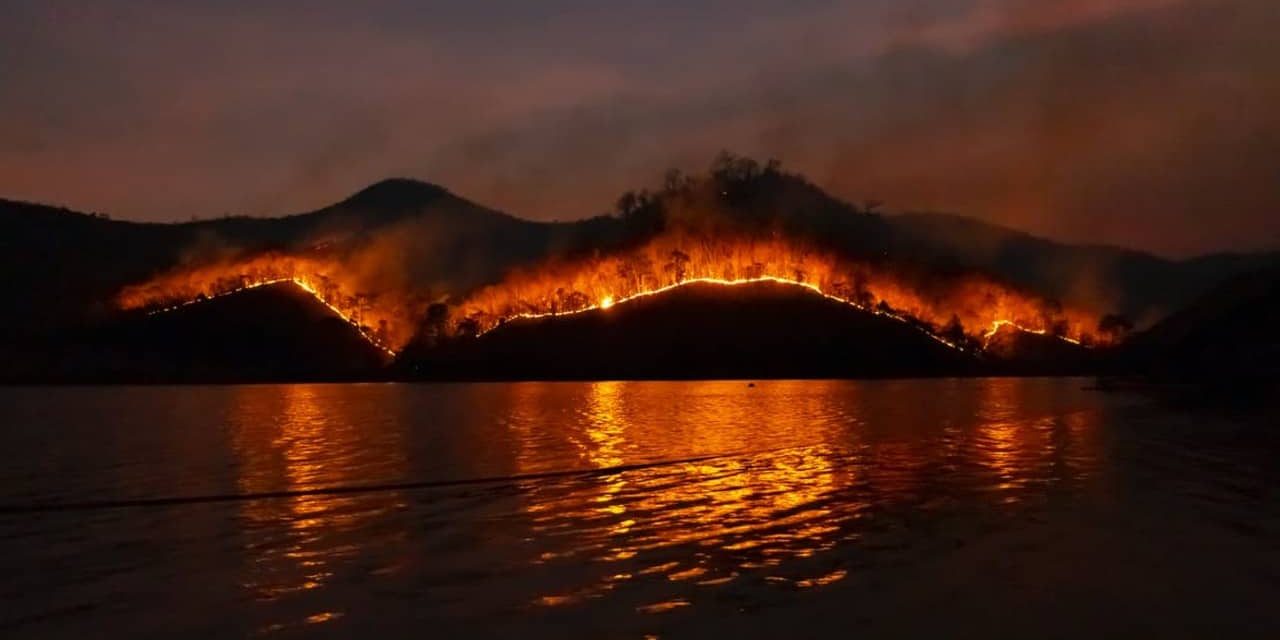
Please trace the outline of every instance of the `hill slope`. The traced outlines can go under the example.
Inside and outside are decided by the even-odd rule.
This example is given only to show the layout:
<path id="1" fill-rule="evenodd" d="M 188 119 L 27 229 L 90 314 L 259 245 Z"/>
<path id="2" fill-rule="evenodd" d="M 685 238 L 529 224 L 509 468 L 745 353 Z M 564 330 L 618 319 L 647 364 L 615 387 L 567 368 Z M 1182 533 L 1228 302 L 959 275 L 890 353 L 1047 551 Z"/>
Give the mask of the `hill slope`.
<path id="1" fill-rule="evenodd" d="M 388 357 L 360 336 L 353 327 L 307 293 L 287 282 L 244 291 L 154 315 L 132 314 L 93 328 L 76 331 L 56 345 L 37 345 L 20 350 L 0 366 L 0 380 L 67 382 L 237 382 L 258 381 L 360 379 L 378 376 Z"/>
<path id="2" fill-rule="evenodd" d="M 936 375 L 971 371 L 976 363 L 972 356 L 947 347 L 912 326 L 834 302 L 797 287 L 773 283 L 757 283 L 734 286 L 694 283 L 654 296 L 634 300 L 613 307 L 561 317 L 513 321 L 473 340 L 465 339 L 433 349 L 409 349 L 399 358 L 399 368 L 410 375 L 432 379 L 535 379 L 843 377 Z"/>
<path id="3" fill-rule="evenodd" d="M 464 200 L 433 184 L 393 178 L 370 186 L 342 201 L 314 211 L 275 218 L 232 218 L 171 224 L 149 224 L 118 221 L 41 205 L 0 200 L 0 313 L 13 330 L 59 326 L 108 311 L 110 297 L 121 288 L 187 261 L 236 253 L 380 244 L 407 276 L 453 295 L 495 280 L 511 268 L 569 251 L 589 251 L 613 246 L 663 221 L 604 217 L 569 223 L 538 223 L 517 218 Z M 934 214 L 881 215 L 862 213 L 792 176 L 778 173 L 756 180 L 740 192 L 728 193 L 723 204 L 741 220 L 790 229 L 825 239 L 855 255 L 884 256 L 939 268 L 965 268 L 990 273 L 1048 297 L 1123 312 L 1141 324 L 1149 324 L 1230 276 L 1261 264 L 1271 256 L 1223 254 L 1179 262 L 1115 248 L 1065 245 L 963 217 Z"/>
<path id="4" fill-rule="evenodd" d="M 1125 350 L 1133 366 L 1144 372 L 1182 377 L 1209 378 L 1228 384 L 1240 378 L 1280 379 L 1280 274 L 1280 263 L 1235 277 L 1216 287 L 1193 303 L 1132 339 Z"/>
<path id="5" fill-rule="evenodd" d="M 440 187 L 410 180 L 387 180 L 369 187 L 343 201 L 315 211 L 276 218 L 232 218 L 171 224 L 152 224 L 121 221 L 35 204 L 0 200 L 0 312 L 9 333 L 39 334 L 110 315 L 112 297 L 124 286 L 135 283 L 187 261 L 239 253 L 248 254 L 270 250 L 297 251 L 319 246 L 350 247 L 391 238 L 385 249 L 393 259 L 411 255 L 419 258 L 407 269 L 416 277 L 457 280 L 457 286 L 469 286 L 495 278 L 513 263 L 544 255 L 551 238 L 547 225 L 521 220 L 463 200 Z"/>
<path id="6" fill-rule="evenodd" d="M 1104 246 L 1063 244 L 966 217 L 932 213 L 915 213 L 887 216 L 901 250 L 966 267 L 999 274 L 1014 283 L 1069 304 L 1098 307 L 1125 314 L 1142 326 L 1149 326 L 1167 314 L 1186 305 L 1228 277 L 1255 268 L 1275 258 L 1276 254 L 1218 254 L 1185 260 L 1171 260 L 1136 251 Z"/>
<path id="7" fill-rule="evenodd" d="M 122 288 L 184 264 L 237 258 L 269 251 L 296 253 L 321 251 L 372 280 L 389 280 L 414 287 L 417 301 L 455 300 L 477 287 L 497 281 L 511 270 L 565 255 L 597 255 L 678 224 L 714 232 L 723 229 L 795 236 L 857 259 L 891 263 L 928 279 L 943 271 L 978 271 L 1065 303 L 1084 302 L 1103 312 L 1121 310 L 1141 324 L 1189 301 L 1198 292 L 1267 258 L 1226 254 L 1181 262 L 1118 249 L 1064 245 L 963 218 L 932 215 L 880 216 L 832 198 L 800 177 L 769 169 L 759 170 L 732 159 L 712 171 L 697 198 L 680 186 L 620 210 L 618 215 L 566 223 L 541 223 L 519 219 L 467 201 L 436 185 L 401 179 L 382 181 L 334 204 L 315 211 L 276 218 L 231 218 L 175 224 L 146 224 L 117 221 L 50 207 L 0 200 L 0 356 L 58 351 L 70 337 L 118 321 L 113 298 Z"/>

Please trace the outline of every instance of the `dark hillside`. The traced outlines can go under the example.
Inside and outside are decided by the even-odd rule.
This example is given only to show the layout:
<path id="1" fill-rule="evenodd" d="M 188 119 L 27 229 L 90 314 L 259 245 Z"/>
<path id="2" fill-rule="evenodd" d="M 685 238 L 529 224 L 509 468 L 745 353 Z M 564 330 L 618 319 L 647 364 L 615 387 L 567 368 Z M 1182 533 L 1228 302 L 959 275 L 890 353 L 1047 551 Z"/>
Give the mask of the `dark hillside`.
<path id="1" fill-rule="evenodd" d="M 234 217 L 172 224 L 135 223 L 34 204 L 0 200 L 0 356 L 7 358 L 7 379 L 23 379 L 22 365 L 34 376 L 58 370 L 43 354 L 66 352 L 85 335 L 97 335 L 129 318 L 116 307 L 116 295 L 125 287 L 188 265 L 227 265 L 232 281 L 247 258 L 272 255 L 323 257 L 326 265 L 352 274 L 349 299 L 404 299 L 406 308 L 424 309 L 437 302 L 455 303 L 479 287 L 502 280 L 513 270 L 564 258 L 597 256 L 668 233 L 695 243 L 732 236 L 794 239 L 801 247 L 886 266 L 909 282 L 939 283 L 954 275 L 981 274 L 1039 296 L 1103 313 L 1123 312 L 1141 329 L 1232 275 L 1258 266 L 1270 256 L 1221 254 L 1179 262 L 1115 248 L 1065 245 L 956 216 L 922 215 L 884 216 L 874 212 L 874 202 L 859 206 L 833 198 L 800 176 L 725 153 L 701 178 L 669 174 L 658 191 L 623 194 L 613 214 L 575 222 L 545 223 L 524 220 L 469 202 L 433 184 L 403 179 L 382 180 L 329 207 L 277 218 Z M 694 312 L 655 315 L 655 329 L 628 328 L 651 349 L 664 349 L 658 334 L 668 329 L 682 352 L 690 353 L 690 375 L 768 370 L 757 355 L 743 355 L 745 349 L 795 349 L 799 365 L 773 361 L 778 373 L 810 371 L 804 375 L 887 375 L 949 370 L 945 358 L 935 368 L 916 365 L 932 358 L 898 335 L 886 343 L 906 349 L 900 361 L 846 341 L 836 317 L 856 328 L 868 328 L 883 319 L 845 318 L 853 309 L 828 310 L 809 308 L 815 301 L 762 301 L 727 314 L 712 294 L 707 300 L 686 302 Z M 521 362 L 511 375 L 585 374 L 596 365 L 553 363 L 542 373 Z M 824 342 L 797 335 L 782 341 L 777 326 L 806 327 L 810 322 L 827 335 Z M 1269 334 L 1244 311 L 1232 316 L 1242 332 L 1258 332 L 1261 346 Z M 677 358 L 626 369 L 641 377 L 672 370 Z M 1046 363 L 1065 361 L 1049 353 L 1062 346 L 1050 343 L 1031 349 L 1036 340 L 1019 338 Z M 479 353 L 499 348 L 514 325 L 481 340 Z M 704 333 L 705 345 L 680 343 L 685 326 Z M 827 344 L 836 344 L 849 362 L 822 356 Z M 712 356 L 725 358 L 722 371 L 705 363 Z M 425 325 L 420 317 L 405 317 L 412 329 Z M 705 314 L 726 326 L 716 334 Z M 552 350 L 526 354 L 555 360 Z M 477 374 L 492 370 L 491 364 L 474 364 Z M 1187 339 L 1211 344 L 1208 336 Z"/>
<path id="2" fill-rule="evenodd" d="M 885 217 L 895 233 L 894 245 L 901 251 L 986 272 L 995 273 L 1013 283 L 1069 304 L 1097 307 L 1124 314 L 1141 326 L 1149 326 L 1165 315 L 1185 305 L 1232 275 L 1253 269 L 1275 258 L 1275 254 L 1219 254 L 1185 260 L 1171 260 L 1140 252 L 1112 247 L 1063 244 L 970 218 L 943 214 L 905 214 Z"/>
<path id="3" fill-rule="evenodd" d="M 1223 384 L 1230 384 L 1242 378 L 1280 379 L 1280 275 L 1280 265 L 1275 265 L 1235 277 L 1216 287 L 1193 303 L 1146 331 L 1133 337 L 1125 349 L 1127 358 L 1138 371 L 1159 376 L 1210 379 Z"/>
<path id="4" fill-rule="evenodd" d="M 309 295 L 289 283 L 258 288 L 155 315 L 133 314 L 89 330 L 78 330 L 56 345 L 33 345 L 19 350 L 0 370 L 0 379 L 60 382 L 228 382 L 363 379 L 377 376 L 389 357 L 364 340 L 353 327 Z"/>
<path id="5" fill-rule="evenodd" d="M 830 377 L 910 376 L 956 374 L 972 370 L 975 358 L 947 347 L 915 328 L 895 320 L 876 316 L 789 285 L 761 283 L 731 287 L 694 283 L 660 295 L 634 300 L 614 307 L 564 317 L 513 321 L 476 339 L 461 339 L 438 348 L 412 348 L 400 357 L 399 367 L 411 376 L 435 379 L 544 379 Z"/>
<path id="6" fill-rule="evenodd" d="M 405 180 L 389 180 L 374 185 L 337 204 L 312 212 L 276 218 L 228 218 L 172 224 L 152 224 L 118 221 L 42 205 L 0 200 L 0 291 L 0 313 L 9 335 L 37 335 L 100 320 L 112 313 L 111 300 L 120 289 L 187 261 L 230 254 L 250 254 L 267 250 L 304 251 L 318 245 L 356 247 L 375 240 L 374 231 L 387 230 L 387 236 L 401 240 L 393 249 L 420 256 L 421 264 L 406 265 L 411 272 L 441 280 L 469 268 L 465 280 L 485 280 L 501 274 L 512 263 L 544 255 L 551 238 L 546 226 L 517 219 L 463 200 L 434 185 Z"/>

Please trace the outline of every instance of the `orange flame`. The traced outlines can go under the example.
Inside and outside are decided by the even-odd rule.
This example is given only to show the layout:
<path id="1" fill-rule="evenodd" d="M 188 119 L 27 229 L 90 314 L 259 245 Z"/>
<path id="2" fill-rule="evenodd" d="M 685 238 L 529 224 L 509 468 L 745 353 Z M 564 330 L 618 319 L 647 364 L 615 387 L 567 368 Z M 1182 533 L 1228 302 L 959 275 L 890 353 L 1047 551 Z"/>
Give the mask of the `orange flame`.
<path id="1" fill-rule="evenodd" d="M 1094 314 L 1061 306 L 978 275 L 909 274 L 865 261 L 853 261 L 777 238 L 723 237 L 711 238 L 670 231 L 632 249 L 584 259 L 550 261 L 532 269 L 515 272 L 501 282 L 477 290 L 457 303 L 450 313 L 452 328 L 456 333 L 464 322 L 480 335 L 510 320 L 559 316 L 612 307 L 696 282 L 731 286 L 759 282 L 785 283 L 877 315 L 912 324 L 934 339 L 955 348 L 983 349 L 1003 326 L 1090 346 L 1105 338 L 1092 332 L 1097 323 Z M 116 301 L 123 309 L 148 309 L 156 313 L 253 288 L 287 282 L 300 287 L 353 325 L 371 344 L 392 355 L 411 339 L 423 319 L 425 304 L 403 291 L 370 288 L 346 271 L 343 261 L 322 256 L 268 253 L 249 258 L 182 267 L 121 291 Z"/>
<path id="2" fill-rule="evenodd" d="M 559 316 L 610 307 L 692 283 L 711 283 L 729 286 L 764 281 L 803 287 L 829 299 L 921 327 L 934 338 L 956 348 L 966 341 L 982 346 L 1004 325 L 1039 334 L 1053 335 L 1076 344 L 1097 344 L 1095 315 L 1061 306 L 977 275 L 912 277 L 866 262 L 854 262 L 776 238 L 764 240 L 745 238 L 713 240 L 669 232 L 633 250 L 569 262 L 550 263 L 535 269 L 514 274 L 501 283 L 481 289 L 459 304 L 453 316 L 455 325 L 468 321 L 480 335 L 510 320 Z"/>
<path id="3" fill-rule="evenodd" d="M 416 312 L 403 301 L 406 297 L 393 292 L 366 293 L 360 290 L 355 279 L 345 275 L 341 263 L 318 257 L 268 253 L 247 259 L 219 262 L 177 269 L 121 291 L 115 302 L 123 309 L 149 309 L 152 314 L 165 312 L 210 299 L 273 284 L 292 283 L 312 296 L 354 327 L 368 342 L 391 355 L 412 337 Z"/>

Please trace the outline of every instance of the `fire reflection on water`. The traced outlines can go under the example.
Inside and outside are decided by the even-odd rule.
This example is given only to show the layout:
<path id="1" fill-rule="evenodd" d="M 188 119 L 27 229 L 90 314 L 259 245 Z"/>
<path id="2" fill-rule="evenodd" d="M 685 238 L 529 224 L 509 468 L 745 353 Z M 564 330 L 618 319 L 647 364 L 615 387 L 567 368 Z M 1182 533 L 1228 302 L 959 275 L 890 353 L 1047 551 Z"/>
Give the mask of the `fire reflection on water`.
<path id="1" fill-rule="evenodd" d="M 836 468 L 828 445 L 822 444 L 757 455 L 733 456 L 603 476 L 586 493 L 548 494 L 528 506 L 537 536 L 551 531 L 580 538 L 570 553 L 605 563 L 627 563 L 635 569 L 610 573 L 602 580 L 571 593 L 541 597 L 540 604 L 565 604 L 601 594 L 629 580 L 652 576 L 704 586 L 722 585 L 734 580 L 741 571 L 777 567 L 789 559 L 809 557 L 834 545 L 838 528 L 830 525 L 830 509 L 821 504 L 822 498 L 850 479 L 836 477 L 850 470 Z M 722 427 L 747 418 L 741 406 L 714 392 L 721 383 L 690 383 L 703 388 L 690 390 L 692 397 L 720 398 L 706 405 L 677 407 L 664 430 L 647 432 L 693 443 L 696 451 L 749 452 L 759 444 L 743 439 L 744 431 Z M 582 458 L 597 469 L 617 466 L 626 460 L 617 453 L 627 449 L 628 431 L 635 427 L 627 421 L 625 383 L 610 382 L 592 385 L 588 391 L 579 434 L 572 435 L 582 448 Z M 768 405 L 794 396 L 785 392 L 750 407 L 755 416 L 769 416 L 772 429 L 793 432 L 804 428 L 804 412 Z M 689 604 L 685 600 L 640 605 L 640 611 L 657 612 Z M 798 577 L 808 585 L 833 582 L 832 574 Z M 672 441 L 666 450 L 679 451 L 684 447 Z M 553 561 L 554 553 L 540 560 Z M 576 524 L 564 528 L 566 519 Z"/>
<path id="2" fill-rule="evenodd" d="M 111 628 L 141 637 L 244 637 L 255 631 L 335 636 L 432 634 L 443 637 L 694 637 L 726 629 L 774 636 L 826 626 L 830 636 L 876 618 L 870 635 L 891 635 L 915 615 L 920 636 L 989 624 L 995 632 L 1069 627 L 1081 611 L 1098 613 L 1097 629 L 1108 629 L 1117 610 L 1190 611 L 1198 621 L 1248 636 L 1270 620 L 1276 522 L 1274 410 L 1241 421 L 1164 402 L 1087 390 L 1088 379 L 816 382 L 624 383 L 254 386 L 43 391 L 38 403 L 15 391 L 7 400 L 27 404 L 18 416 L 49 415 L 13 442 L 10 497 L 41 492 L 67 500 L 92 488 L 106 496 L 167 498 L 156 507 L 79 510 L 4 518 L 7 636 L 72 637 Z M 1169 637 L 1186 631 L 1188 619 L 1176 616 L 1157 625 Z M 350 487 L 355 493 L 275 493 L 315 487 Z M 56 450 L 69 456 L 56 461 L 40 453 Z"/>
<path id="3" fill-rule="evenodd" d="M 511 442 L 538 444 L 516 450 L 518 473 L 542 472 L 541 454 L 550 430 L 572 446 L 582 467 L 602 469 L 650 461 L 642 452 L 661 452 L 671 463 L 564 483 L 544 483 L 528 488 L 524 509 L 531 520 L 530 542 L 542 549 L 533 562 L 549 570 L 587 563 L 596 571 L 576 570 L 578 583 L 533 598 L 536 605 L 569 606 L 628 589 L 640 613 L 690 606 L 689 592 L 723 585 L 798 590 L 827 587 L 847 578 L 852 570 L 830 552 L 841 544 L 857 544 L 867 530 L 894 526 L 885 511 L 939 508 L 940 498 L 928 494 L 930 483 L 946 473 L 970 475 L 975 496 L 1010 506 L 1047 484 L 1078 479 L 1089 464 L 1088 455 L 1074 457 L 1070 469 L 1062 469 L 1063 449 L 1077 447 L 1079 433 L 1027 413 L 1021 405 L 1022 381 L 990 380 L 983 383 L 971 418 L 940 428 L 924 424 L 869 425 L 878 418 L 874 401 L 858 402 L 868 388 L 840 382 L 769 382 L 752 389 L 739 382 L 649 383 L 605 382 L 585 385 L 577 399 L 550 385 L 527 384 L 514 398 Z M 557 414 L 542 403 L 565 404 L 581 407 L 572 415 Z M 733 455 L 683 462 L 709 452 Z M 919 438 L 921 429 L 937 437 Z"/>
<path id="4" fill-rule="evenodd" d="M 355 427 L 357 422 L 342 414 L 344 404 L 327 393 L 322 396 L 315 385 L 289 385 L 281 388 L 242 386 L 231 423 L 233 447 L 239 460 L 238 490 L 248 494 L 347 486 L 380 477 L 396 477 L 404 472 L 394 429 L 372 434 Z M 257 600 L 280 601 L 327 585 L 346 562 L 360 557 L 367 543 L 367 526 L 402 505 L 400 494 L 393 492 L 376 495 L 346 495 L 302 494 L 280 499 L 242 501 L 240 514 L 246 534 L 245 549 L 248 562 L 242 587 Z M 343 612 L 309 602 L 298 606 L 297 624 L 317 624 L 342 618 Z M 277 621 L 262 630 L 271 631 L 290 625 Z"/>
<path id="5" fill-rule="evenodd" d="M 256 493 L 427 480 L 498 479 L 465 486 L 293 496 L 240 503 L 246 563 L 241 587 L 270 614 L 263 630 L 340 620 L 361 614 L 350 586 L 421 596 L 420 614 L 489 619 L 515 615 L 512 608 L 554 615 L 602 607 L 613 615 L 667 613 L 820 591 L 851 583 L 873 562 L 900 562 L 911 556 L 915 523 L 937 521 L 951 511 L 998 515 L 1033 507 L 1056 487 L 1087 480 L 1096 467 L 1096 415 L 1070 407 L 1071 399 L 1043 395 L 1044 382 L 1000 379 L 932 382 L 763 381 L 541 383 L 348 389 L 345 385 L 242 389 L 231 424 L 240 493 Z"/>

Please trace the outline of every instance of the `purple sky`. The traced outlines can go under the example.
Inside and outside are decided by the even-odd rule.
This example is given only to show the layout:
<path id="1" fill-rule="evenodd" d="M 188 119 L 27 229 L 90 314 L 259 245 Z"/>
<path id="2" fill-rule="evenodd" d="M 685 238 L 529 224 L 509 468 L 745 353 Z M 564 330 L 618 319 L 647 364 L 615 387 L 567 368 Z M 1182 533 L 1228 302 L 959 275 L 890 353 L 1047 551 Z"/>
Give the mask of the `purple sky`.
<path id="1" fill-rule="evenodd" d="M 180 220 L 229 212 L 271 216 L 323 206 L 383 177 L 406 176 L 438 183 L 481 203 L 535 219 L 573 219 L 605 211 L 622 190 L 655 184 L 664 168 L 702 169 L 719 149 L 781 160 L 842 198 L 885 200 L 889 210 L 941 210 L 967 214 L 1059 239 L 1130 246 L 1172 255 L 1280 247 L 1280 2 L 1273 0 L 1002 0 L 728 1 L 477 0 L 447 3 L 392 1 L 246 2 L 0 0 L 0 196 L 60 204 L 137 220 Z"/>

